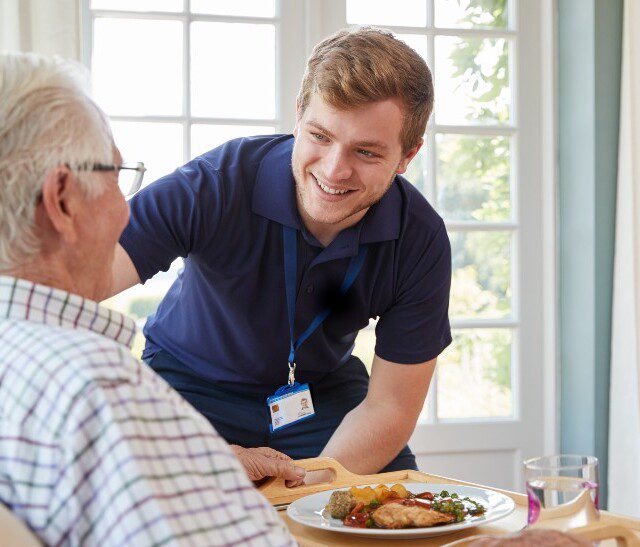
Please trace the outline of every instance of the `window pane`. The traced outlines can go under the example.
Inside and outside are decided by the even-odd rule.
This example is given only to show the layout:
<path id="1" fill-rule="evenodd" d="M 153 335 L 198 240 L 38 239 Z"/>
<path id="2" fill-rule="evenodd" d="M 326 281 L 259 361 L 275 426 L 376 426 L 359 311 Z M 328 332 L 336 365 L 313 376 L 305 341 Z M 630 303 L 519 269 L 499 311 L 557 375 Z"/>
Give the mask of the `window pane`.
<path id="1" fill-rule="evenodd" d="M 155 312 L 160 302 L 175 279 L 179 270 L 183 267 L 183 258 L 178 258 L 171 265 L 167 272 L 160 272 L 150 279 L 146 281 L 144 285 L 137 285 L 118 294 L 102 302 L 104 306 L 118 311 L 134 319 L 138 328 L 136 335 L 133 342 L 132 353 L 135 357 L 140 358 L 145 342 L 142 330 L 149 315 Z"/>
<path id="2" fill-rule="evenodd" d="M 480 2 L 469 0 L 460 0 L 456 1 L 446 0 L 435 0 L 435 25 L 439 27 L 469 28 L 478 27 L 499 28 L 503 29 L 507 27 L 508 15 L 508 4 L 507 0 L 484 0 Z"/>
<path id="3" fill-rule="evenodd" d="M 347 23 L 352 24 L 372 24 L 390 26 L 426 26 L 426 4 L 425 0 L 396 0 L 393 2 L 374 2 L 370 0 L 347 0 Z"/>
<path id="4" fill-rule="evenodd" d="M 182 125 L 173 123 L 129 122 L 111 122 L 115 141 L 125 161 L 134 163 L 140 161 L 144 162 L 147 171 L 144 176 L 143 185 L 147 185 L 160 177 L 172 172 L 179 166 L 183 164 L 183 146 Z"/>
<path id="5" fill-rule="evenodd" d="M 427 197 L 428 197 L 427 179 L 426 175 L 428 168 L 428 154 L 432 152 L 424 145 L 412 160 L 407 168 L 407 171 L 402 175 Z"/>
<path id="6" fill-rule="evenodd" d="M 452 419 L 482 417 L 510 417 L 513 413 L 511 382 L 511 357 L 512 331 L 508 329 L 468 329 L 453 332 L 453 344 L 439 357 L 437 371 L 437 413 L 439 419 Z"/>
<path id="7" fill-rule="evenodd" d="M 237 16 L 270 17 L 275 17 L 275 0 L 191 0 L 190 6 L 192 12 L 197 13 L 218 15 Z"/>
<path id="8" fill-rule="evenodd" d="M 504 136 L 492 136 L 484 137 L 436 134 L 437 165 L 438 211 L 448 220 L 466 220 L 505 221 L 509 219 L 511 213 L 510 196 L 510 139 Z"/>
<path id="9" fill-rule="evenodd" d="M 92 0 L 91 7 L 94 9 L 116 10 L 135 11 L 178 12 L 183 10 L 183 0 Z"/>
<path id="10" fill-rule="evenodd" d="M 428 40 L 425 35 L 411 34 L 395 34 L 398 39 L 403 41 L 412 48 L 420 55 L 421 55 L 426 62 L 428 58 Z"/>
<path id="11" fill-rule="evenodd" d="M 441 124 L 485 124 L 508 123 L 510 119 L 511 101 L 511 92 L 509 80 L 509 52 L 508 41 L 504 39 L 465 39 L 457 37 L 437 36 L 435 40 L 435 105 L 436 123 Z"/>
<path id="12" fill-rule="evenodd" d="M 355 341 L 355 345 L 352 354 L 363 362 L 368 372 L 370 373 L 373 360 L 375 353 L 375 345 L 376 341 L 375 332 L 375 322 L 371 320 L 369 328 L 362 329 L 358 334 Z"/>
<path id="13" fill-rule="evenodd" d="M 206 117 L 271 119 L 275 117 L 275 29 L 274 25 L 226 23 L 196 22 L 191 24 L 191 69 L 192 75 L 191 106 L 193 115 Z"/>
<path id="14" fill-rule="evenodd" d="M 453 269 L 450 305 L 450 316 L 457 318 L 497 318 L 506 317 L 511 314 L 511 255 L 510 250 L 511 236 L 509 232 L 453 232 L 449 234 L 451 240 Z"/>
<path id="15" fill-rule="evenodd" d="M 180 115 L 182 107 L 182 25 L 179 21 L 97 18 L 94 27 L 94 42 L 92 64 L 92 73 L 94 97 L 106 112 L 112 115 Z"/>
<path id="16" fill-rule="evenodd" d="M 195 124 L 191 126 L 191 158 L 200 155 L 220 145 L 229 140 L 240 137 L 275 133 L 275 128 L 271 126 L 259 126 L 225 125 Z"/>
<path id="17" fill-rule="evenodd" d="M 432 413 L 433 404 L 432 401 L 436 389 L 435 387 L 431 387 L 428 392 L 420 414 L 418 418 L 418 424 L 424 424 L 431 423 L 433 418 Z M 431 386 L 435 386 L 435 382 L 432 382 Z"/>

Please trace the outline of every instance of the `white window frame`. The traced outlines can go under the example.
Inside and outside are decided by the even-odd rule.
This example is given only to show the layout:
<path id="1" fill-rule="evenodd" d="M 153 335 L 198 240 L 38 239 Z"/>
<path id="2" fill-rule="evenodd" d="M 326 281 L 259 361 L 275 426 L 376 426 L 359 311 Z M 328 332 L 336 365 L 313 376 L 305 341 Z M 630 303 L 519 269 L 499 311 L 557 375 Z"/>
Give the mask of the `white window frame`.
<path id="1" fill-rule="evenodd" d="M 295 93 L 290 83 L 294 77 L 292 73 L 302 62 L 291 55 L 290 51 L 297 51 L 295 42 L 300 42 L 299 33 L 294 33 L 296 10 L 289 11 L 276 0 L 276 12 L 274 17 L 223 16 L 190 13 L 190 0 L 184 0 L 183 11 L 179 12 L 130 11 L 120 10 L 91 9 L 91 0 L 82 0 L 82 62 L 91 71 L 91 65 L 94 21 L 104 17 L 130 19 L 178 21 L 182 23 L 183 46 L 182 59 L 183 70 L 182 77 L 182 88 L 183 100 L 181 115 L 111 115 L 110 120 L 116 122 L 165 122 L 181 124 L 183 134 L 183 160 L 186 164 L 193 156 L 191 149 L 191 125 L 196 123 L 226 125 L 275 127 L 277 132 L 289 132 L 294 128 L 295 116 Z M 275 26 L 276 49 L 275 54 L 276 81 L 275 92 L 276 101 L 274 118 L 238 118 L 196 117 L 191 114 L 191 91 L 190 26 L 192 22 L 271 24 Z M 302 61 L 304 68 L 304 57 L 298 54 Z"/>

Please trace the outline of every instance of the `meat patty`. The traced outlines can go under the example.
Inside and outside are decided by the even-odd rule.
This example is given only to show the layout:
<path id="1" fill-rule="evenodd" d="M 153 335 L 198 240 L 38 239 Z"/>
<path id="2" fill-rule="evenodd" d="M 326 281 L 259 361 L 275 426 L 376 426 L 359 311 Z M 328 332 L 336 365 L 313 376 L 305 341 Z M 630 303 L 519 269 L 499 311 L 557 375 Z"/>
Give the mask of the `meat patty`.
<path id="1" fill-rule="evenodd" d="M 417 506 L 406 506 L 399 503 L 391 503 L 382 506 L 373 512 L 372 517 L 375 523 L 379 526 L 384 528 L 393 529 L 421 527 L 428 527 L 440 524 L 452 523 L 456 519 L 453 515 Z"/>
<path id="2" fill-rule="evenodd" d="M 335 491 L 331 494 L 329 502 L 326 508 L 329 512 L 332 518 L 344 519 L 356 505 L 356 501 L 353 495 L 348 491 Z"/>

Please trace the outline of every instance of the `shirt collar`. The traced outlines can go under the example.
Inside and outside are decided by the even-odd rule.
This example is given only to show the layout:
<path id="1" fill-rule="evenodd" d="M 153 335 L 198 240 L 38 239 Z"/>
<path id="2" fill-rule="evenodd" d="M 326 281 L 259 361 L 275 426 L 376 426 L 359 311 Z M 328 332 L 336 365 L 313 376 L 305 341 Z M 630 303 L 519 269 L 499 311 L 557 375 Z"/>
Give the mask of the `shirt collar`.
<path id="1" fill-rule="evenodd" d="M 266 154 L 262 160 L 258 170 L 252 198 L 252 212 L 284 225 L 301 230 L 301 224 L 297 208 L 295 193 L 295 183 L 292 171 L 291 159 L 294 140 L 293 136 L 279 143 Z"/>
<path id="2" fill-rule="evenodd" d="M 279 143 L 266 154 L 259 167 L 252 198 L 252 211 L 275 222 L 301 230 L 302 228 L 295 197 L 295 182 L 292 171 L 291 159 L 294 141 L 293 135 L 289 138 Z M 331 252 L 331 258 L 356 255 L 360 244 L 394 240 L 399 237 L 402 211 L 402 197 L 397 176 L 387 192 L 379 202 L 370 208 L 366 215 L 357 225 L 342 232 L 327 249 L 336 245 L 341 252 Z"/>
<path id="3" fill-rule="evenodd" d="M 23 320 L 59 327 L 74 329 L 85 329 L 107 337 L 117 342 L 131 347 L 136 330 L 135 322 L 130 318 L 120 313 L 101 306 L 97 303 L 66 291 L 8 276 L 0 276 L 0 319 Z"/>

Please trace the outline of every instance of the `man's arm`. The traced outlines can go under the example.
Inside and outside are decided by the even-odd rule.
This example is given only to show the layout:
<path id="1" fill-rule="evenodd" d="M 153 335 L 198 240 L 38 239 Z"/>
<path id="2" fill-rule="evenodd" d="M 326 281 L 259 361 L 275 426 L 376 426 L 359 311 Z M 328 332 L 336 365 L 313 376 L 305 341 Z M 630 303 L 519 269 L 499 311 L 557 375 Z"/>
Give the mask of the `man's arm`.
<path id="1" fill-rule="evenodd" d="M 139 275 L 131 259 L 119 242 L 116 246 L 114 259 L 112 269 L 112 282 L 108 297 L 113 296 L 141 282 Z"/>
<path id="2" fill-rule="evenodd" d="M 408 441 L 414 429 L 425 399 L 436 365 L 436 358 L 424 363 L 412 365 L 399 364 L 387 361 L 375 355 L 373 362 L 370 382 L 367 395 L 360 405 L 347 414 L 327 444 L 321 455 L 335 458 L 349 470 L 359 474 L 377 473 L 395 458 Z"/>

